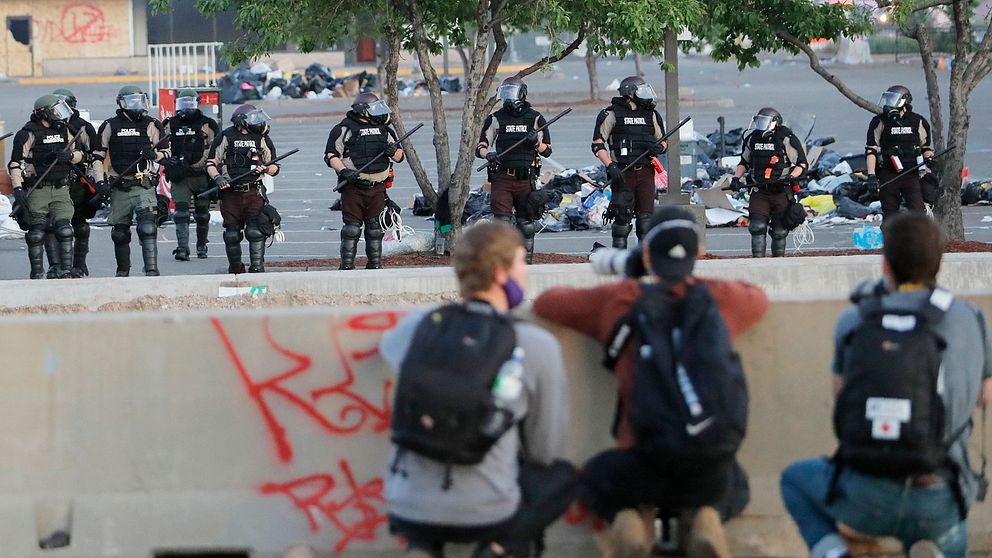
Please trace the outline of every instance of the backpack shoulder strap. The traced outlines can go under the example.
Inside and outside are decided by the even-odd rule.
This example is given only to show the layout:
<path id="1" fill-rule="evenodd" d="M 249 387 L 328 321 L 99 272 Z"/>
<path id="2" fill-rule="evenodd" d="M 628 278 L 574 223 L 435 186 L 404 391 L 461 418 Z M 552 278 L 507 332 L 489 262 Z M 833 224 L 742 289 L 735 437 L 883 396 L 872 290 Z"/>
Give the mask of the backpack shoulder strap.
<path id="1" fill-rule="evenodd" d="M 660 292 L 661 287 L 642 283 L 640 296 L 635 301 L 628 312 L 615 323 L 604 345 L 604 358 L 602 362 L 603 366 L 612 372 L 621 353 L 633 337 L 642 318 L 646 297 L 658 299 L 650 295 Z"/>

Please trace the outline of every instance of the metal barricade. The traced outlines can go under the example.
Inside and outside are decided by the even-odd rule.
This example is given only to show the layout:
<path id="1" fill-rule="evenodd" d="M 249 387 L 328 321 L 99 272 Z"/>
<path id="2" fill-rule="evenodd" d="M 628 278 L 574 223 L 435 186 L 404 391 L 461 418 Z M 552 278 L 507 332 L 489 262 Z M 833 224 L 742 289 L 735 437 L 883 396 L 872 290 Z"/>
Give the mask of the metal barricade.
<path id="1" fill-rule="evenodd" d="M 161 88 L 202 87 L 214 87 L 217 81 L 217 64 L 223 43 L 218 42 L 202 43 L 153 44 L 147 46 L 148 60 L 148 92 L 154 105 L 158 104 L 158 93 Z"/>

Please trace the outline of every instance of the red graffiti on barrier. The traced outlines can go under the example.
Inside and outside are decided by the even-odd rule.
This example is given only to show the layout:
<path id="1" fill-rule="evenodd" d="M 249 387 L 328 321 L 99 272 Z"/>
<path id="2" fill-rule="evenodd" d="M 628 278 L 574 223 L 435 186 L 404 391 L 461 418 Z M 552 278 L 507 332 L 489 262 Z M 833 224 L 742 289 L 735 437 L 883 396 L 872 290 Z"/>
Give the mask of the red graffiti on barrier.
<path id="1" fill-rule="evenodd" d="M 62 11 L 60 26 L 61 36 L 65 42 L 74 44 L 101 43 L 111 38 L 115 33 L 115 29 L 111 26 L 106 24 L 106 18 L 103 10 L 95 4 L 86 2 L 75 2 L 67 5 Z"/>
<path id="2" fill-rule="evenodd" d="M 210 319 L 231 361 L 247 388 L 249 397 L 255 402 L 274 441 L 279 459 L 285 463 L 293 460 L 293 448 L 289 441 L 286 429 L 278 420 L 267 396 L 276 396 L 285 400 L 329 433 L 335 435 L 349 435 L 359 431 L 367 424 L 376 433 L 384 432 L 389 428 L 392 379 L 383 380 L 381 403 L 375 404 L 355 391 L 355 364 L 370 359 L 378 353 L 376 346 L 367 349 L 346 351 L 341 337 L 344 332 L 382 332 L 394 327 L 401 314 L 393 312 L 378 312 L 353 317 L 341 325 L 332 322 L 330 335 L 344 375 L 344 380 L 312 390 L 307 397 L 290 389 L 284 384 L 293 378 L 306 374 L 313 366 L 313 357 L 293 351 L 276 342 L 271 332 L 268 317 L 263 322 L 264 335 L 269 347 L 292 363 L 290 367 L 267 379 L 255 379 L 248 371 L 244 362 L 219 319 Z M 343 404 L 333 420 L 317 407 L 317 402 L 329 399 Z"/>
<path id="3" fill-rule="evenodd" d="M 319 532 L 318 513 L 324 516 L 342 536 L 334 546 L 334 552 L 343 552 L 354 541 L 375 541 L 377 528 L 388 520 L 384 512 L 383 482 L 381 478 L 375 478 L 361 484 L 357 483 L 347 460 L 342 459 L 338 463 L 347 486 L 340 486 L 333 474 L 315 474 L 284 483 L 268 483 L 260 487 L 261 493 L 267 495 L 281 494 L 289 498 L 293 505 L 305 514 L 312 532 Z"/>

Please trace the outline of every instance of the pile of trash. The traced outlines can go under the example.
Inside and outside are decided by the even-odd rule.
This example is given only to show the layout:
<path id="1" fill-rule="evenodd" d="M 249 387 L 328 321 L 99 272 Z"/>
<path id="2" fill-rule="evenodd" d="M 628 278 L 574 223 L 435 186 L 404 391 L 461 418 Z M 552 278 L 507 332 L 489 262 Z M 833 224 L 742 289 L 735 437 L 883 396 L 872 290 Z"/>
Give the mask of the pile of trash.
<path id="1" fill-rule="evenodd" d="M 296 99 L 304 98 L 311 99 L 341 97 L 352 98 L 360 93 L 374 90 L 377 85 L 377 75 L 364 72 L 338 77 L 331 68 L 315 63 L 310 65 L 302 72 L 285 72 L 275 69 L 264 63 L 258 63 L 250 67 L 243 64 L 232 70 L 219 81 L 221 101 L 226 104 L 239 104 L 261 99 L 274 100 L 289 98 Z"/>
<path id="2" fill-rule="evenodd" d="M 961 206 L 976 205 L 987 205 L 992 204 L 992 180 L 985 179 L 983 180 L 975 180 L 969 181 L 963 185 L 961 195 Z"/>
<path id="3" fill-rule="evenodd" d="M 0 195 L 0 240 L 17 239 L 23 238 L 24 233 L 14 219 L 10 215 L 12 208 L 12 202 L 6 195 Z"/>

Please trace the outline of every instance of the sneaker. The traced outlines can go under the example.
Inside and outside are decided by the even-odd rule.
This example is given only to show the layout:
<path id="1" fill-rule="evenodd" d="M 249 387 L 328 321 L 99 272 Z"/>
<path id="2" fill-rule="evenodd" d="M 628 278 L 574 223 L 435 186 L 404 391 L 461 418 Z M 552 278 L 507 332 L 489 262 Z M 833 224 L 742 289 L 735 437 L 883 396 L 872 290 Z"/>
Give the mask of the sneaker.
<path id="1" fill-rule="evenodd" d="M 186 247 L 177 247 L 173 252 L 174 257 L 175 255 L 175 260 L 180 261 L 190 261 L 190 250 Z"/>
<path id="2" fill-rule="evenodd" d="M 908 558 L 943 558 L 943 554 L 934 542 L 927 540 L 920 540 L 913 544 L 909 550 Z"/>
<path id="3" fill-rule="evenodd" d="M 691 558 L 732 558 L 724 532 L 719 514 L 713 507 L 706 506 L 698 509 L 692 521 L 689 535 L 686 546 L 686 557 Z"/>
<path id="4" fill-rule="evenodd" d="M 615 558 L 647 558 L 650 554 L 652 542 L 639 512 L 633 509 L 626 509 L 619 512 L 615 517 L 610 527 L 610 536 L 615 553 Z"/>
<path id="5" fill-rule="evenodd" d="M 197 245 L 196 250 L 198 259 L 207 259 L 208 255 L 208 248 L 206 244 L 202 245 Z"/>

